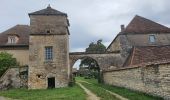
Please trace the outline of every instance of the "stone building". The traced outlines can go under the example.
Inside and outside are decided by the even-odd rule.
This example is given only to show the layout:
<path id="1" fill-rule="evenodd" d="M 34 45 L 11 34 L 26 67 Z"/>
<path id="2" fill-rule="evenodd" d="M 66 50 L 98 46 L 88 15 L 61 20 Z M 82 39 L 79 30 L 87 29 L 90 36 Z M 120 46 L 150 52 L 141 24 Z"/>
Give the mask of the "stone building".
<path id="1" fill-rule="evenodd" d="M 125 48 L 132 48 L 132 46 L 155 46 L 166 45 L 170 45 L 170 29 L 167 27 L 155 22 L 140 16 L 136 15 L 132 20 L 127 26 L 126 29 L 124 25 L 121 25 L 121 32 L 119 32 L 119 33 L 108 47 L 107 50 L 108 51 L 121 51 Z"/>
<path id="2" fill-rule="evenodd" d="M 121 31 L 107 48 L 107 51 L 119 51 L 123 59 L 122 64 L 121 66 L 117 66 L 116 68 L 110 69 L 103 71 L 104 83 L 117 86 L 128 88 L 137 91 L 139 91 L 163 97 L 165 99 L 169 100 L 170 98 L 170 75 L 170 51 L 170 29 L 167 27 L 140 16 L 135 16 L 132 21 L 128 24 L 126 28 L 125 28 L 123 24 L 121 27 Z"/>
<path id="3" fill-rule="evenodd" d="M 28 76 L 29 74 L 28 81 L 28 88 L 33 89 L 37 89 L 59 87 L 64 87 L 68 85 L 69 79 L 70 70 L 69 65 L 69 33 L 68 29 L 69 23 L 68 24 L 67 14 L 58 11 L 53 9 L 49 6 L 47 8 L 39 11 L 34 12 L 29 14 L 30 19 L 30 23 L 31 33 L 29 37 L 29 71 Z"/>
<path id="4" fill-rule="evenodd" d="M 4 51 L 9 53 L 14 55 L 12 56 L 15 57 L 20 64 L 21 65 L 28 65 L 29 61 L 29 41 L 30 27 L 27 25 L 17 25 L 11 28 L 6 31 L 2 32 L 0 35 L 0 52 L 4 52 Z"/>
<path id="5" fill-rule="evenodd" d="M 13 55 L 21 65 L 25 65 L 29 66 L 28 73 L 28 88 L 31 89 L 41 89 L 52 88 L 63 87 L 68 86 L 68 84 L 70 80 L 69 75 L 70 75 L 69 60 L 69 29 L 68 31 L 69 22 L 67 18 L 67 14 L 64 13 L 56 10 L 48 6 L 47 8 L 42 10 L 31 13 L 29 13 L 30 21 L 30 26 L 26 25 L 17 25 L 10 29 L 0 34 L 0 51 L 2 52 L 4 51 L 9 53 Z"/>

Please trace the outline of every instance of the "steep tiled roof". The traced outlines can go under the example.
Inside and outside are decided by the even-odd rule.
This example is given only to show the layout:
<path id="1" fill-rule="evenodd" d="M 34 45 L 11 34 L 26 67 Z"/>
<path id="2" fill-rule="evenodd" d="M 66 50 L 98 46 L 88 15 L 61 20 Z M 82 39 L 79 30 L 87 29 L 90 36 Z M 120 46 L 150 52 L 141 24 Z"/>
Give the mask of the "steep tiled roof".
<path id="1" fill-rule="evenodd" d="M 67 16 L 67 14 L 54 9 L 49 6 L 45 9 L 44 9 L 31 13 L 28 14 L 30 15 L 60 15 Z"/>
<path id="2" fill-rule="evenodd" d="M 126 66 L 135 66 L 135 65 L 139 66 L 143 65 L 158 64 L 170 62 L 170 45 L 166 45 L 168 46 L 150 46 L 138 47 L 134 47 L 132 52 L 131 53 L 125 65 Z"/>
<path id="3" fill-rule="evenodd" d="M 156 33 L 154 32 L 158 33 L 163 32 L 161 33 L 166 33 L 170 32 L 170 29 L 167 27 L 162 25 L 150 20 L 140 16 L 136 15 L 128 25 L 123 32 L 124 33 L 128 33 L 126 34 L 131 33 Z"/>
<path id="4" fill-rule="evenodd" d="M 19 41 L 15 44 L 13 44 L 14 46 L 25 45 L 29 45 L 29 41 L 30 27 L 27 25 L 17 25 L 11 28 L 6 31 L 2 32 L 0 35 L 0 46 L 7 46 L 11 44 L 7 44 L 8 40 L 8 35 L 9 35 L 13 34 L 18 36 L 19 37 Z"/>

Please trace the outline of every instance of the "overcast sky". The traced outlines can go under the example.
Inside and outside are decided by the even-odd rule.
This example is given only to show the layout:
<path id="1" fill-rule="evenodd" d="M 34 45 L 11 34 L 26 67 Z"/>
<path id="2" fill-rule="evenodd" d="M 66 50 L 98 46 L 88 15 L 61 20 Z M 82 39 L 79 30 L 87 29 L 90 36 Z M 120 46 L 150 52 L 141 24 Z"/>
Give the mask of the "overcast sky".
<path id="1" fill-rule="evenodd" d="M 11 27 L 17 24 L 29 24 L 30 19 L 29 21 L 28 13 L 43 9 L 45 8 L 50 4 L 52 8 L 59 10 L 68 14 L 68 18 L 70 22 L 70 34 L 71 32 L 70 39 L 70 51 L 82 51 L 87 47 L 89 43 L 95 41 L 99 39 L 103 39 L 104 44 L 107 46 L 109 45 L 116 35 L 120 30 L 120 25 L 123 24 L 126 26 L 132 19 L 135 15 L 139 15 L 160 23 L 164 25 L 170 26 L 170 1 L 168 0 L 0 0 L 0 32 L 2 32 Z"/>

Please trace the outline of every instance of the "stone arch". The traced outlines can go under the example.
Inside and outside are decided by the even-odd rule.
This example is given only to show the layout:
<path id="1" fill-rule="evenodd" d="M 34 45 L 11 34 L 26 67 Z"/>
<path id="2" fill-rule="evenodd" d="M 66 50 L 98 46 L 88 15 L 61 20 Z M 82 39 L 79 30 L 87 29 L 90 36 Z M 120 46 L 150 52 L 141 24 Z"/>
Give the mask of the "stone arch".
<path id="1" fill-rule="evenodd" d="M 98 59 L 95 57 L 93 57 L 85 55 L 86 56 L 78 56 L 70 57 L 70 67 L 73 68 L 73 66 L 76 62 L 77 61 L 80 59 L 89 58 L 90 58 L 96 61 L 99 66 L 100 66 L 99 63 Z"/>
<path id="2" fill-rule="evenodd" d="M 97 68 L 98 72 L 98 78 L 97 78 L 99 83 L 103 82 L 102 81 L 102 76 L 101 75 L 102 71 L 101 73 L 101 69 L 100 65 L 101 67 L 100 63 L 101 64 L 98 58 L 98 57 L 86 55 L 73 55 L 75 56 L 71 55 L 70 58 L 70 62 L 71 76 L 70 76 L 72 80 L 73 78 L 73 76 L 72 71 L 73 67 L 77 60 L 78 62 L 79 59 L 90 58 L 96 61 L 98 66 L 98 70 Z"/>

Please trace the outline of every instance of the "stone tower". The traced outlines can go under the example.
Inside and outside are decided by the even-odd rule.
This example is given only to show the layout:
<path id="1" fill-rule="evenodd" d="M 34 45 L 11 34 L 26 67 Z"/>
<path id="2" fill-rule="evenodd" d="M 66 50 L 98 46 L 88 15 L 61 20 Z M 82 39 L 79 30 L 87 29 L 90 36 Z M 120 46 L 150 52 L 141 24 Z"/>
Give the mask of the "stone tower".
<path id="1" fill-rule="evenodd" d="M 47 8 L 42 10 L 31 13 L 29 13 L 30 21 L 31 33 L 29 37 L 29 63 L 28 84 L 28 88 L 31 89 L 41 89 L 52 88 L 63 87 L 68 86 L 70 72 L 69 63 L 69 29 L 68 31 L 69 22 L 67 18 L 67 14 L 61 12 L 54 9 L 49 6 Z"/>

